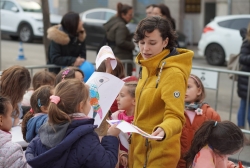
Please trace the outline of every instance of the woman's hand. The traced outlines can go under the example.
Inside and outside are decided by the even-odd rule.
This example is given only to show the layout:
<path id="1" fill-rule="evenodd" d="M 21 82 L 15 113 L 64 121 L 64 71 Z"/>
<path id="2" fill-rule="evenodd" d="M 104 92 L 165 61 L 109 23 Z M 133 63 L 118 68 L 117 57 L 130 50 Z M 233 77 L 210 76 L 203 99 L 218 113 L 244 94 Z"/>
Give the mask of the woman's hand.
<path id="1" fill-rule="evenodd" d="M 161 139 L 158 140 L 163 140 L 165 137 L 165 131 L 161 128 L 159 127 L 150 135 L 155 136 L 164 137 Z"/>
<path id="2" fill-rule="evenodd" d="M 73 66 L 80 66 L 85 60 L 86 59 L 82 58 L 80 56 L 78 57 L 77 58 L 74 63 Z"/>

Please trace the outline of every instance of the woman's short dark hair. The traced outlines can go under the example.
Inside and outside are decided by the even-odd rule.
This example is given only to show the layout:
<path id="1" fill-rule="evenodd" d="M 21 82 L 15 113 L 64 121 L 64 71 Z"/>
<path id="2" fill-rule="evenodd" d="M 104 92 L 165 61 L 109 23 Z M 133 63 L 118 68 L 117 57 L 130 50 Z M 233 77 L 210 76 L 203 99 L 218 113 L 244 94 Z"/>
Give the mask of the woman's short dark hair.
<path id="1" fill-rule="evenodd" d="M 61 25 L 62 25 L 64 31 L 65 31 L 69 34 L 73 36 L 77 36 L 77 31 L 80 18 L 79 14 L 74 12 L 69 12 L 67 13 L 63 16 L 63 17 L 61 21 Z"/>
<path id="2" fill-rule="evenodd" d="M 119 2 L 117 5 L 117 16 L 122 17 L 122 14 L 127 14 L 127 13 L 131 8 L 132 10 L 132 6 L 126 5 L 128 4 L 123 4 Z"/>
<path id="3" fill-rule="evenodd" d="M 169 39 L 168 44 L 166 47 L 167 49 L 171 49 L 176 46 L 175 39 L 176 41 L 176 36 L 175 32 L 172 28 L 171 24 L 168 20 L 163 18 L 159 16 L 150 16 L 146 18 L 142 20 L 141 20 L 137 27 L 134 37 L 135 42 L 138 43 L 139 41 L 144 39 L 146 35 L 145 34 L 146 32 L 149 33 L 153 32 L 156 29 L 158 29 L 160 33 L 163 40 L 164 40 L 167 38 Z"/>

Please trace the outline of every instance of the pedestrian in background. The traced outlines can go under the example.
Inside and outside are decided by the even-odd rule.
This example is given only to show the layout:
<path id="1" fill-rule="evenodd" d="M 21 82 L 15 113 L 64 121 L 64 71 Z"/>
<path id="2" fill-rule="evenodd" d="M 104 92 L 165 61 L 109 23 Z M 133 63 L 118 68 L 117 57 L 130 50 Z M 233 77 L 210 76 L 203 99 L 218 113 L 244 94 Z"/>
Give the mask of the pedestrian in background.
<path id="1" fill-rule="evenodd" d="M 246 109 L 247 111 L 247 120 L 250 127 L 250 106 L 249 99 L 247 102 L 247 95 L 249 86 L 248 79 L 249 81 L 248 76 L 244 76 L 238 75 L 237 91 L 238 95 L 241 99 L 240 101 L 240 105 L 237 116 L 238 125 L 240 128 L 244 128 L 245 127 L 245 123 Z M 249 23 L 247 30 L 246 36 L 243 41 L 240 52 L 239 56 L 240 70 L 240 71 L 245 72 L 250 72 L 250 25 Z M 245 136 L 245 143 L 248 145 L 250 145 L 250 140 L 248 140 Z M 246 108 L 248 103 L 248 111 Z"/>
<path id="2" fill-rule="evenodd" d="M 168 6 L 167 6 L 164 4 L 159 4 L 154 6 L 152 11 L 152 15 L 160 16 L 164 18 L 169 20 L 171 23 L 173 30 L 176 30 L 176 26 L 175 21 L 172 17 L 169 9 Z"/>
<path id="3" fill-rule="evenodd" d="M 65 14 L 62 19 L 60 25 L 57 25 L 52 27 L 48 29 L 48 37 L 51 41 L 49 48 L 48 54 L 49 60 L 48 64 L 54 64 L 62 66 L 79 66 L 85 61 L 86 57 L 86 48 L 85 39 L 86 35 L 85 31 L 83 27 L 83 23 L 80 18 L 79 14 L 74 12 L 70 12 L 66 14 Z M 51 68 L 50 71 L 55 73 L 56 75 L 60 70 L 60 68 Z"/>
<path id="4" fill-rule="evenodd" d="M 154 7 L 155 7 L 155 4 L 151 4 L 147 6 L 146 9 L 146 17 L 151 16 L 152 16 L 152 12 Z"/>
<path id="5" fill-rule="evenodd" d="M 113 51 L 115 56 L 117 57 L 121 60 L 129 60 L 133 61 L 133 51 L 135 47 L 135 45 L 132 40 L 133 34 L 131 34 L 129 30 L 126 25 L 126 24 L 130 22 L 133 16 L 133 8 L 130 6 L 126 4 L 118 3 L 117 6 L 117 14 L 111 18 L 108 22 L 104 24 L 104 28 L 106 32 L 106 35 L 109 46 L 111 47 Z M 129 63 L 127 71 L 127 75 L 131 75 L 133 67 Z"/>

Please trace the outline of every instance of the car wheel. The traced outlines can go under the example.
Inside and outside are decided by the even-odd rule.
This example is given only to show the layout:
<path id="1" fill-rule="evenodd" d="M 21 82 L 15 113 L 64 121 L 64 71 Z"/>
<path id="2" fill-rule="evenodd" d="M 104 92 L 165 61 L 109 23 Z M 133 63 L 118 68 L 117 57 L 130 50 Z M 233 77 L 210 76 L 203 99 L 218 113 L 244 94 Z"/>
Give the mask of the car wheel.
<path id="1" fill-rule="evenodd" d="M 19 28 L 19 37 L 22 42 L 31 42 L 33 39 L 33 31 L 30 25 L 26 24 L 22 24 Z"/>
<path id="2" fill-rule="evenodd" d="M 223 48 L 218 44 L 211 44 L 208 46 L 207 47 L 205 51 L 205 54 L 207 62 L 212 65 L 223 65 L 225 62 L 225 53 Z"/>
<path id="3" fill-rule="evenodd" d="M 18 40 L 19 37 L 18 36 L 10 35 L 9 37 L 13 40 Z"/>

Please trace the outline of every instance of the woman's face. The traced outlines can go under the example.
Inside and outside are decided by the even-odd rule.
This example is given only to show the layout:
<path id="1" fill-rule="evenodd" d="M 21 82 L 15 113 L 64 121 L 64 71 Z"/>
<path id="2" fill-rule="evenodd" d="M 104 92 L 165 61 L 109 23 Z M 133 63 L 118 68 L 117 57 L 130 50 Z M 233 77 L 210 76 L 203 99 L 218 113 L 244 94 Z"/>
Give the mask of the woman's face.
<path id="1" fill-rule="evenodd" d="M 167 38 L 163 40 L 160 33 L 158 29 L 155 29 L 154 31 L 150 33 L 146 32 L 145 31 L 145 35 L 144 39 L 140 40 L 139 43 L 140 52 L 142 56 L 145 60 L 150 58 L 153 57 L 161 52 L 167 46 L 168 42 L 168 38 Z"/>
<path id="2" fill-rule="evenodd" d="M 157 16 L 162 16 L 160 17 L 166 18 L 166 16 L 164 16 L 161 12 L 160 8 L 156 7 L 154 7 L 152 11 L 152 15 Z"/>
<path id="3" fill-rule="evenodd" d="M 129 11 L 125 14 L 122 14 L 122 17 L 127 23 L 130 22 L 133 16 L 133 9 L 132 9 L 128 10 Z"/>

